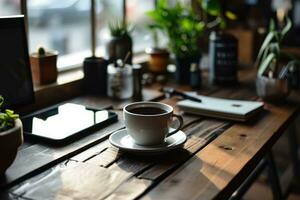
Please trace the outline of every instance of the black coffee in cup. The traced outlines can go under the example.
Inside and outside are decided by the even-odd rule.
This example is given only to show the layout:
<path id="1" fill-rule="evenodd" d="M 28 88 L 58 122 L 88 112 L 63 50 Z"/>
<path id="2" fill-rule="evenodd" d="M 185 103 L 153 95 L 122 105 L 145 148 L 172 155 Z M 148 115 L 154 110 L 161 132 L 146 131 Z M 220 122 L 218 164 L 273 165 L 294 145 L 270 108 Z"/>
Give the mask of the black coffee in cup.
<path id="1" fill-rule="evenodd" d="M 148 115 L 152 115 L 163 114 L 167 112 L 166 110 L 160 108 L 154 107 L 136 107 L 138 108 L 134 108 L 128 111 L 135 114 Z"/>

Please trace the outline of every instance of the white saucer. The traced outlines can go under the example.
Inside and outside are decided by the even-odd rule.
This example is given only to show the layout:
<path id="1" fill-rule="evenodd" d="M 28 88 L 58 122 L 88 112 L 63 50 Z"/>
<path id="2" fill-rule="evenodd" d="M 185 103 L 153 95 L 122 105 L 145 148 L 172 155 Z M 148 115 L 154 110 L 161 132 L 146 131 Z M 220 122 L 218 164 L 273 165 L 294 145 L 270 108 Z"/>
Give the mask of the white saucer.
<path id="1" fill-rule="evenodd" d="M 166 138 L 166 139 L 165 143 L 159 145 L 151 146 L 143 146 L 135 144 L 134 141 L 130 135 L 129 136 L 126 129 L 122 129 L 110 135 L 109 140 L 112 145 L 120 149 L 128 152 L 137 153 L 159 153 L 166 152 L 179 147 L 183 145 L 185 142 L 187 138 L 184 132 L 180 131 Z"/>

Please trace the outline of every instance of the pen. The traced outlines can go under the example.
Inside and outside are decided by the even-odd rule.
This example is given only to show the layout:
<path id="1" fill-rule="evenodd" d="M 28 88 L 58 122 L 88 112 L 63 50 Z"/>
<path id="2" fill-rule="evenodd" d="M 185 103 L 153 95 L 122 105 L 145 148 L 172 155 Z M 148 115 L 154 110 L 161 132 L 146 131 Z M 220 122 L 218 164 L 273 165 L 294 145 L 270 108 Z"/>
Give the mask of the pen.
<path id="1" fill-rule="evenodd" d="M 202 100 L 198 98 L 192 96 L 182 92 L 175 91 L 175 94 L 177 94 L 181 96 L 185 99 L 187 99 L 198 102 L 202 102 Z"/>
<path id="2" fill-rule="evenodd" d="M 198 98 L 194 97 L 183 92 L 178 91 L 173 88 L 169 87 L 165 87 L 161 89 L 163 90 L 162 91 L 170 95 L 178 95 L 184 98 L 184 99 L 188 99 L 196 102 L 202 102 L 202 100 Z"/>

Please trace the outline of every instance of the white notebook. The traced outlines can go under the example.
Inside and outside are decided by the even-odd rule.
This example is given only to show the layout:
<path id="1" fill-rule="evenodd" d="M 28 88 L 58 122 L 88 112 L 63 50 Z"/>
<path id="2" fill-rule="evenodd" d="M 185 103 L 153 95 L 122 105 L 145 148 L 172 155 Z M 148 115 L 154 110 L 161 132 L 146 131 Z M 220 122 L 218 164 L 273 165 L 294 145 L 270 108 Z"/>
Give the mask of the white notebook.
<path id="1" fill-rule="evenodd" d="M 202 101 L 201 103 L 189 100 L 184 100 L 177 103 L 177 106 L 182 110 L 187 113 L 196 114 L 210 117 L 226 119 L 238 121 L 246 121 L 254 115 L 263 109 L 264 104 L 261 102 L 252 101 L 232 100 L 227 99 L 210 97 L 199 95 L 193 92 L 188 92 L 189 95 L 201 99 Z"/>

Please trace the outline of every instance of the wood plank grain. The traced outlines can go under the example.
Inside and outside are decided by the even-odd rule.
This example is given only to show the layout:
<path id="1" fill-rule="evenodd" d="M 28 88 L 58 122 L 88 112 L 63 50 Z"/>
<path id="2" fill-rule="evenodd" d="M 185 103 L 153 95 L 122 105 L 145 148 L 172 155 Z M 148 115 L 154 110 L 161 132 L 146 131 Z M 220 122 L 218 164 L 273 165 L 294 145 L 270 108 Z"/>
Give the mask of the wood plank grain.
<path id="1" fill-rule="evenodd" d="M 80 162 L 84 162 L 88 160 L 97 155 L 98 155 L 107 149 L 110 145 L 108 140 L 105 141 L 90 148 L 85 151 L 82 152 L 78 154 L 71 158 L 69 159 Z"/>
<path id="2" fill-rule="evenodd" d="M 221 129 L 223 122 L 218 122 L 219 124 L 215 121 L 205 121 L 190 129 L 189 138 L 184 147 L 186 149 L 179 149 L 170 153 L 164 155 L 150 156 L 139 156 L 127 154 L 129 155 L 122 155 L 122 159 L 120 159 L 108 168 L 119 171 L 125 171 L 132 174 L 132 177 L 123 182 L 119 187 L 108 196 L 108 199 L 134 199 L 138 197 L 149 188 L 153 184 L 153 180 L 158 178 L 162 176 L 166 173 L 173 168 L 175 168 L 185 160 L 187 160 L 193 153 L 197 151 L 203 146 L 205 142 L 204 138 L 208 136 L 208 132 L 216 131 L 216 129 Z M 207 127 L 209 124 L 211 127 Z M 200 138 L 202 134 L 203 138 Z M 149 180 L 146 180 L 148 176 Z M 205 129 L 201 128 L 206 127 Z M 195 130 L 198 129 L 198 132 Z M 137 180 L 136 175 L 138 178 Z"/>
<path id="3" fill-rule="evenodd" d="M 195 156 L 172 174 L 151 191 L 144 196 L 143 199 L 222 199 L 227 199 L 238 186 L 243 178 L 248 175 L 258 162 L 260 157 L 269 149 L 282 133 L 282 131 L 288 123 L 294 117 L 297 106 L 282 106 L 278 107 L 269 105 L 266 106 L 267 113 L 259 117 L 255 122 L 236 124 L 227 130 L 215 140 L 199 152 Z"/>
<path id="4" fill-rule="evenodd" d="M 148 181 L 140 179 L 135 178 L 134 175 L 135 175 L 150 167 L 155 163 L 159 162 L 160 164 L 163 160 L 157 160 L 157 158 L 138 157 L 131 155 L 123 155 L 127 159 L 122 159 L 111 165 L 109 168 L 115 171 L 121 171 L 132 174 L 130 178 L 122 183 L 119 187 L 108 196 L 108 199 L 114 198 L 121 199 L 131 199 L 137 197 L 143 193 L 152 183 L 152 181 Z M 189 130 L 191 130 L 190 137 L 193 132 L 195 138 L 201 134 L 195 132 L 196 127 L 194 127 Z M 208 128 L 201 130 L 205 136 L 209 130 Z M 187 146 L 194 147 L 197 141 Z M 207 124 L 211 124 L 216 126 L 215 122 L 206 122 Z M 199 128 L 203 128 L 205 123 L 197 126 Z M 179 156 L 176 152 L 173 157 L 174 158 Z M 101 162 L 105 162 L 105 160 L 99 159 L 97 160 Z M 99 164 L 93 161 L 92 164 Z M 165 160 L 165 157 L 159 157 Z M 115 151 L 110 151 L 114 154 Z M 196 140 L 194 138 L 189 140 Z M 97 156 L 101 157 L 101 154 Z M 109 155 L 107 158 L 110 159 Z M 195 152 L 197 150 L 194 148 Z"/>
<path id="5" fill-rule="evenodd" d="M 219 122 L 206 120 L 198 124 L 194 127 L 186 130 L 186 134 L 188 135 L 188 139 L 184 146 L 185 147 L 181 150 L 176 151 L 160 160 L 158 163 L 148 170 L 138 176 L 140 178 L 151 180 L 155 180 L 177 167 L 184 162 L 190 158 L 194 154 L 201 149 L 214 137 L 213 133 L 221 133 L 218 131 L 228 124 L 223 122 Z"/>
<path id="6" fill-rule="evenodd" d="M 130 177 L 132 178 L 128 181 L 120 185 L 115 191 L 105 198 L 105 200 L 130 200 L 134 199 L 139 196 L 144 192 L 145 192 L 148 187 L 152 184 L 152 181 L 148 180 L 139 179 L 135 177 Z"/>
<path id="7" fill-rule="evenodd" d="M 200 139 L 201 133 L 195 131 L 196 126 L 192 128 L 189 138 L 184 148 L 188 149 L 179 149 L 170 153 L 165 155 L 149 156 L 138 156 L 127 154 L 129 155 L 122 155 L 123 159 L 118 160 L 116 163 L 112 164 L 109 168 L 117 171 L 124 171 L 133 175 L 130 178 L 126 180 L 115 190 L 106 198 L 109 199 L 134 199 L 138 197 L 142 194 L 153 185 L 153 180 L 165 174 L 170 170 L 187 159 L 191 156 L 192 152 L 196 152 L 199 148 L 204 143 L 204 139 Z M 215 124 L 212 120 L 211 122 L 203 122 L 203 124 L 199 125 L 198 124 L 198 128 L 203 127 L 205 123 L 214 126 L 217 130 L 217 128 L 221 128 Z M 208 128 L 204 129 L 206 130 L 199 129 L 203 134 L 207 136 Z M 150 176 L 149 180 L 146 179 Z M 220 126 L 222 124 L 220 121 Z M 195 135 L 191 135 L 192 133 Z"/>
<path id="8" fill-rule="evenodd" d="M 5 187 L 9 186 L 18 182 L 35 174 L 35 171 L 43 170 L 51 167 L 58 163 L 79 153 L 89 148 L 102 141 L 110 135 L 114 131 L 123 127 L 123 123 L 119 121 L 105 128 L 79 140 L 66 146 L 60 147 L 55 147 L 37 144 L 31 148 L 27 148 L 23 151 L 21 150 L 18 154 L 16 159 L 12 166 L 8 169 L 5 175 L 4 179 L 0 180 L 0 187 Z M 41 147 L 43 150 L 39 150 Z M 33 160 L 32 158 L 38 158 Z M 28 165 L 24 165 L 25 162 Z"/>
<path id="9" fill-rule="evenodd" d="M 42 179 L 31 185 L 24 185 L 22 197 L 32 199 L 45 199 L 43 200 L 52 199 L 50 200 L 59 199 L 81 199 L 92 200 L 103 199 L 113 191 L 123 182 L 131 175 L 125 172 L 108 169 L 85 163 L 79 163 L 76 165 L 71 167 L 63 168 L 58 168 L 50 174 Z"/>
<path id="10" fill-rule="evenodd" d="M 108 142 L 106 141 L 94 147 L 90 149 L 89 149 L 76 157 L 71 158 L 74 160 L 83 161 L 87 160 L 87 161 L 98 165 L 107 167 L 107 166 L 113 162 L 119 157 L 116 152 L 118 151 L 111 151 L 111 148 L 107 148 L 110 150 L 108 151 L 104 150 L 108 147 Z M 47 163 L 51 161 L 53 154 L 58 157 L 57 153 L 63 153 L 64 151 L 63 150 L 67 147 L 60 147 L 56 148 L 57 152 L 53 152 L 53 151 L 54 150 L 43 147 L 42 146 L 43 149 L 44 150 L 38 149 L 42 147 L 38 145 L 32 146 L 38 148 L 35 152 L 40 155 L 43 156 L 50 155 L 48 160 L 42 159 L 39 160 L 44 161 Z M 127 165 L 133 167 L 133 165 L 135 169 L 143 169 L 143 165 L 139 165 L 135 162 L 132 162 L 131 165 Z M 125 162 L 121 162 L 122 164 L 117 163 L 116 166 L 125 166 Z M 32 157 L 32 153 L 28 153 L 27 155 Z M 28 167 L 32 167 L 29 162 Z M 22 170 L 24 170 L 24 167 L 22 167 Z M 30 160 L 29 158 L 28 161 Z M 21 165 L 16 165 L 19 166 Z"/>
<path id="11" fill-rule="evenodd" d="M 88 163 L 97 165 L 103 167 L 107 167 L 111 164 L 115 162 L 122 154 L 124 152 L 122 152 L 118 149 L 110 146 L 107 148 L 102 152 L 98 155 L 97 155 L 86 161 Z"/>
<path id="12" fill-rule="evenodd" d="M 137 179 L 135 176 L 156 180 L 172 172 L 185 162 L 192 154 L 198 152 L 203 146 L 203 141 L 205 143 L 205 137 L 210 135 L 211 132 L 218 131 L 222 132 L 225 130 L 223 126 L 212 127 L 218 123 L 208 124 L 204 125 L 198 120 L 203 118 L 196 116 L 184 116 L 186 125 L 189 125 L 186 130 L 190 130 L 189 134 L 189 139 L 185 145 L 185 149 L 182 157 L 187 159 L 179 160 L 177 163 L 175 158 L 180 154 L 174 153 L 173 160 L 176 161 L 157 168 L 160 170 L 155 170 L 155 166 L 163 163 L 168 157 L 160 157 L 164 160 L 134 157 L 124 154 L 119 160 L 119 157 L 115 157 L 118 153 L 115 151 L 108 151 L 105 156 L 105 148 L 99 151 L 92 147 L 95 143 L 90 146 L 88 145 L 79 150 L 85 150 L 89 153 L 81 154 L 81 161 L 95 163 L 93 164 L 83 163 L 86 165 L 100 168 L 117 172 L 121 174 L 125 173 L 128 176 L 115 184 L 112 183 L 112 187 L 107 190 L 105 195 L 100 197 L 111 199 L 118 198 L 126 198 L 130 199 L 138 197 L 152 186 L 153 181 L 141 179 Z M 247 88 L 241 93 L 237 86 L 236 88 L 217 89 L 213 95 L 228 98 L 232 97 L 233 98 L 247 99 L 254 94 L 252 93 L 246 94 L 248 90 Z M 60 156 L 69 151 L 70 149 L 61 148 L 52 154 L 57 158 L 65 159 L 74 154 L 69 154 L 64 157 Z M 85 103 L 95 107 L 97 105 L 96 101 L 100 100 L 98 97 L 89 101 L 87 97 Z M 63 191 L 82 189 L 81 186 L 74 186 L 69 182 L 71 188 L 65 187 Z M 82 192 L 78 192 L 77 196 L 72 196 L 70 197 L 93 198 L 94 196 L 87 196 Z M 59 175 L 56 174 L 48 177 L 54 183 L 60 179 Z M 46 183 L 49 181 L 47 181 L 38 186 L 41 193 L 42 184 L 44 190 L 52 186 Z M 176 102 L 176 97 L 173 98 L 163 101 L 174 106 Z M 113 105 L 118 109 L 124 105 L 116 101 Z M 59 192 L 59 197 L 66 198 L 65 192 Z M 75 148 L 74 155 L 79 153 L 79 152 L 75 143 L 74 150 Z M 44 152 L 50 155 L 53 150 L 49 149 Z M 105 157 L 104 162 L 100 157 L 103 152 Z M 106 164 L 100 164 L 108 169 L 97 166 L 101 163 L 105 162 Z M 99 156 L 98 162 L 92 162 L 92 160 L 96 161 L 98 156 Z M 109 173 L 103 172 L 105 177 Z M 175 108 L 175 112 L 180 112 L 180 111 Z M 95 182 L 92 177 L 91 183 Z M 34 192 L 34 188 L 29 190 Z M 76 145 L 82 145 L 82 142 Z M 71 177 L 71 175 L 67 175 L 66 177 Z M 206 124 L 208 120 L 204 120 Z M 226 125 L 222 121 L 221 124 Z M 81 171 L 77 169 L 73 171 Z M 169 160 L 172 160 L 171 155 Z M 54 191 L 50 190 L 50 192 L 56 192 Z M 221 148 L 227 147 L 226 145 Z M 72 172 L 73 175 L 77 174 Z M 23 197 L 33 197 L 27 196 Z"/>
<path id="13" fill-rule="evenodd" d="M 52 146 L 45 144 L 34 144 L 20 150 L 15 161 L 12 166 L 8 169 L 4 177 L 0 177 L 0 188 L 9 187 L 25 179 L 34 175 L 39 172 L 51 167 L 60 162 L 66 159 L 74 156 L 79 153 L 84 151 L 101 142 L 109 136 L 113 132 L 124 127 L 123 122 L 123 117 L 121 111 L 116 111 L 119 116 L 119 121 L 83 138 L 68 145 L 62 147 Z M 108 105 L 108 103 L 118 106 L 125 101 L 114 101 L 112 102 L 110 98 L 96 97 L 80 97 L 82 98 L 77 98 L 70 102 L 79 103 L 89 106 L 94 107 L 102 108 Z M 160 98 L 162 95 L 162 93 L 157 91 L 145 90 L 144 95 L 144 100 L 150 100 Z M 39 158 L 37 159 L 31 159 L 33 158 Z"/>
<path id="14" fill-rule="evenodd" d="M 136 175 L 140 173 L 156 163 L 157 161 L 157 157 L 155 156 L 139 156 L 128 154 L 124 154 L 123 157 L 123 159 L 120 159 L 109 167 L 111 169 L 116 170 L 125 171 L 128 173 L 132 174 L 132 176 Z"/>
<path id="15" fill-rule="evenodd" d="M 185 118 L 189 115 L 183 115 L 184 120 L 185 119 L 185 123 L 189 123 L 187 127 L 184 130 L 188 136 L 188 139 L 183 148 L 172 152 L 165 156 L 160 156 L 150 159 L 148 157 L 148 168 L 144 172 L 140 172 L 143 170 L 134 167 L 135 173 L 139 173 L 138 178 L 147 180 L 156 181 L 164 177 L 181 165 L 186 161 L 207 144 L 211 141 L 212 133 L 216 133 L 219 134 L 226 130 L 231 123 L 222 121 L 212 120 L 202 120 L 201 122 L 201 117 L 197 116 L 192 116 L 187 121 Z M 218 91 L 216 95 L 223 95 L 229 97 L 235 95 L 234 89 L 225 89 L 227 90 Z M 177 98 L 173 98 L 162 101 L 166 103 L 175 107 Z M 127 184 L 135 185 L 129 181 L 136 181 L 132 178 L 127 181 L 121 185 L 119 189 L 125 190 Z M 246 99 L 252 95 L 244 91 L 237 95 Z M 124 167 L 120 170 L 127 170 L 128 166 L 133 166 L 137 166 L 128 161 L 128 165 Z M 127 198 L 132 197 L 129 192 L 128 196 L 122 193 L 122 197 L 126 199 Z M 127 161 L 123 156 L 119 161 Z M 141 195 L 141 192 L 136 192 L 134 192 Z M 150 183 L 148 190 L 152 185 Z M 175 110 L 175 112 L 179 112 L 179 110 Z M 134 196 L 135 199 L 139 196 Z M 154 166 L 152 168 L 150 163 Z M 146 167 L 144 165 L 143 171 Z M 138 185 L 135 186 L 138 187 Z"/>

